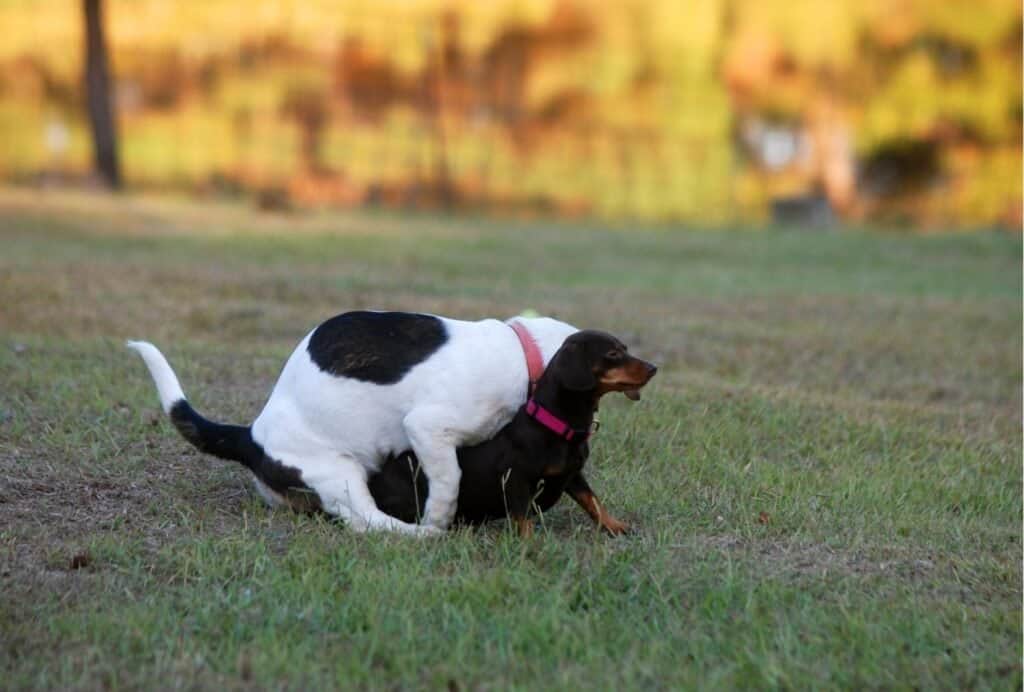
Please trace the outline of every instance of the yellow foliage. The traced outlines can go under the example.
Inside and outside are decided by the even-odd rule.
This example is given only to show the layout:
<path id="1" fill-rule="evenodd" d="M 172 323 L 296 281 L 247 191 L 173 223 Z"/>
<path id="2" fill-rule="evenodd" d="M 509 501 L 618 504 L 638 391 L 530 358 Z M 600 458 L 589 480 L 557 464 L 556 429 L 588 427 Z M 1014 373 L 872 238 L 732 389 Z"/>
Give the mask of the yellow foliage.
<path id="1" fill-rule="evenodd" d="M 772 171 L 741 146 L 740 135 L 749 124 L 780 123 L 812 144 L 849 135 L 850 151 L 861 159 L 901 141 L 929 142 L 942 149 L 941 173 L 952 185 L 947 195 L 922 196 L 921 215 L 980 225 L 1004 218 L 1020 200 L 1021 9 L 1017 0 L 499 0 L 270 0 L 242 3 L 235 0 L 106 0 L 106 22 L 121 109 L 122 152 L 128 181 L 194 185 L 220 174 L 275 185 L 297 173 L 304 132 L 296 111 L 302 98 L 323 98 L 322 158 L 329 172 L 364 186 L 399 184 L 432 176 L 442 155 L 456 184 L 503 199 L 535 198 L 608 215 L 718 222 L 764 218 L 773 197 L 819 190 L 828 164 L 810 156 Z M 77 0 L 0 0 L 0 26 L 7 28 L 0 53 L 0 128 L 13 136 L 0 153 L 0 175 L 19 176 L 42 170 L 82 170 L 89 165 L 88 140 L 81 106 L 81 9 Z M 515 60 L 525 60 L 521 86 L 498 85 L 513 92 L 514 108 L 431 106 L 446 13 L 457 14 L 458 47 L 468 68 L 457 88 L 485 93 L 479 74 L 502 39 Z M 399 83 L 382 112 L 358 113 L 340 82 L 338 62 L 345 41 L 351 37 Z M 162 55 L 192 81 L 178 86 L 174 71 L 160 86 L 176 90 L 167 103 L 155 104 L 138 82 Z M 537 39 L 563 12 L 585 17 L 588 35 L 574 45 Z M 68 132 L 66 152 L 47 152 L 46 131 L 56 121 Z M 246 52 L 270 57 L 245 65 Z M 209 80 L 201 85 L 194 75 L 205 70 Z"/>

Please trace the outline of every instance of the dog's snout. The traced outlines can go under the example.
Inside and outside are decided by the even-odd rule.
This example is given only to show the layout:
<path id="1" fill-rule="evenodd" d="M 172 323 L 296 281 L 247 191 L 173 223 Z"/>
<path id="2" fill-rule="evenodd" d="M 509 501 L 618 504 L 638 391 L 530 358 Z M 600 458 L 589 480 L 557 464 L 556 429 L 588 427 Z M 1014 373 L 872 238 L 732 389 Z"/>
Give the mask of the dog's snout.
<path id="1" fill-rule="evenodd" d="M 657 366 L 651 363 L 646 363 L 647 375 L 648 379 L 652 378 L 656 374 L 658 370 Z"/>

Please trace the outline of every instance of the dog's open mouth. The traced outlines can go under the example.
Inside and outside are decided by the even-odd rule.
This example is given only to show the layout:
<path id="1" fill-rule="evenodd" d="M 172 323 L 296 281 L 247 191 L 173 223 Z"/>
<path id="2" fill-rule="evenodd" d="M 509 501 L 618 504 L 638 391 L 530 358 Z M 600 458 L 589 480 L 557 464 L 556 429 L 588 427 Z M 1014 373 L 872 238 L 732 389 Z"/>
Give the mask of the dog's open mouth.
<path id="1" fill-rule="evenodd" d="M 656 367 L 648 363 L 634 359 L 634 363 L 628 366 L 614 369 L 605 374 L 608 378 L 601 381 L 602 393 L 610 391 L 618 391 L 633 402 L 641 400 L 641 388 L 647 385 L 657 371 Z"/>

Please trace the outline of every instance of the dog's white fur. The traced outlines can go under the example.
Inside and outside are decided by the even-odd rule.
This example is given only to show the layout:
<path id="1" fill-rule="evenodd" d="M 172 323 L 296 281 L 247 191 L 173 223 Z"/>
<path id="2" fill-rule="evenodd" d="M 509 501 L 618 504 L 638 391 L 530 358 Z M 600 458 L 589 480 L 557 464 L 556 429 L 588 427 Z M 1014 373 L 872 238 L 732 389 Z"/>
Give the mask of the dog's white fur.
<path id="1" fill-rule="evenodd" d="M 306 348 L 312 332 L 303 339 L 287 361 L 265 407 L 251 426 L 252 436 L 268 456 L 301 472 L 303 481 L 318 494 L 323 509 L 358 530 L 385 529 L 424 535 L 448 527 L 454 516 L 461 474 L 455 448 L 487 440 L 508 422 L 527 398 L 528 372 L 522 348 L 514 331 L 504 322 L 492 319 L 470 322 L 441 318 L 449 337 L 442 346 L 393 385 L 381 385 L 333 375 L 322 371 L 312 360 Z M 367 473 L 378 468 L 387 455 L 413 449 L 431 487 L 421 525 L 408 524 L 379 511 L 367 487 Z M 148 342 L 128 342 L 144 359 L 156 384 L 165 413 L 185 396 L 172 369 L 158 349 Z M 517 317 L 535 338 L 546 366 L 564 340 L 578 329 L 555 319 Z M 259 492 L 270 504 L 286 504 L 287 500 L 256 480 Z"/>

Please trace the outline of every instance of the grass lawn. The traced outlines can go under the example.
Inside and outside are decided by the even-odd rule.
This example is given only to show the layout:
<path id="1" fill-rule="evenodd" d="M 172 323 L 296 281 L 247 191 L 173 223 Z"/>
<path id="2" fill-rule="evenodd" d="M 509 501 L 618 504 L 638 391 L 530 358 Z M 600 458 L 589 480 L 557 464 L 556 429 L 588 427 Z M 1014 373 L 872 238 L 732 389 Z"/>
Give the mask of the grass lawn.
<path id="1" fill-rule="evenodd" d="M 452 689 L 1021 688 L 1021 240 L 1003 235 L 912 237 L 877 233 L 709 232 L 625 229 L 366 214 L 265 215 L 229 204 L 0 189 L 0 679 L 4 688 L 445 688 Z M 140 359 L 121 346 L 125 338 L 151 339 L 169 355 L 195 408 L 218 420 L 247 423 L 257 415 L 287 355 L 312 325 L 339 311 L 365 307 L 430 311 L 467 319 L 513 315 L 526 308 L 615 333 L 661 369 L 639 403 L 606 400 L 588 468 L 592 485 L 615 514 L 639 527 L 635 535 L 615 540 L 599 534 L 568 498 L 551 511 L 533 540 L 522 541 L 500 523 L 431 540 L 353 533 L 327 520 L 264 509 L 240 467 L 196 454 L 160 415 L 153 385 Z"/>

